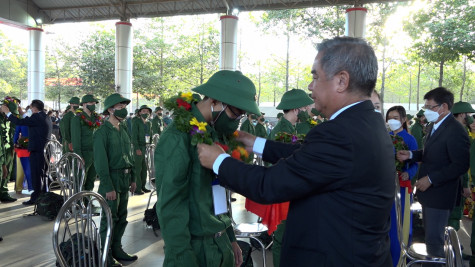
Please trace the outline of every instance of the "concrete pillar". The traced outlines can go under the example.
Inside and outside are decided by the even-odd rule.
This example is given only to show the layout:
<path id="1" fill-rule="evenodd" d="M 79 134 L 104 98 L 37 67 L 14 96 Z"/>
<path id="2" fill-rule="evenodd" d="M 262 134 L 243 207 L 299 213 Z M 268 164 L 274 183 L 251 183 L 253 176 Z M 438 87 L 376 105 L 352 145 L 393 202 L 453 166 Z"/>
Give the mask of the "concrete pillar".
<path id="1" fill-rule="evenodd" d="M 45 52 L 43 40 L 44 33 L 43 29 L 39 28 L 28 28 L 29 34 L 28 62 L 28 103 L 35 99 L 38 99 L 44 102 L 45 98 L 45 89 L 44 85 L 45 75 Z"/>
<path id="2" fill-rule="evenodd" d="M 346 10 L 345 36 L 361 38 L 365 38 L 365 28 L 366 30 L 365 23 L 367 9 L 362 7 L 353 7 L 355 8 L 350 8 Z"/>
<path id="3" fill-rule="evenodd" d="M 115 83 L 118 88 L 118 93 L 122 94 L 126 98 L 132 100 L 132 77 L 133 55 L 133 33 L 132 24 L 128 22 L 121 21 L 116 23 L 116 37 L 115 60 Z M 129 103 L 128 109 L 130 114 L 134 110 Z"/>
<path id="4" fill-rule="evenodd" d="M 220 58 L 220 70 L 236 70 L 237 58 L 237 50 L 238 16 L 226 15 L 220 17 L 221 23 L 221 35 Z"/>

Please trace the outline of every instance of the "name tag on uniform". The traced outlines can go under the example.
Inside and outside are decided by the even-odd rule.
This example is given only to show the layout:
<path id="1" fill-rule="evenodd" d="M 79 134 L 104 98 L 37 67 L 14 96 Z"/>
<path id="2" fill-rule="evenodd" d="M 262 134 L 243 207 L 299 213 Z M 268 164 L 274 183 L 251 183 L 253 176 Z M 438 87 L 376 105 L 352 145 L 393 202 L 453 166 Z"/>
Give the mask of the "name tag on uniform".
<path id="1" fill-rule="evenodd" d="M 226 193 L 225 188 L 220 185 L 219 184 L 218 179 L 214 179 L 212 183 L 212 189 L 213 199 L 214 211 L 215 215 L 219 215 L 227 212 Z"/>

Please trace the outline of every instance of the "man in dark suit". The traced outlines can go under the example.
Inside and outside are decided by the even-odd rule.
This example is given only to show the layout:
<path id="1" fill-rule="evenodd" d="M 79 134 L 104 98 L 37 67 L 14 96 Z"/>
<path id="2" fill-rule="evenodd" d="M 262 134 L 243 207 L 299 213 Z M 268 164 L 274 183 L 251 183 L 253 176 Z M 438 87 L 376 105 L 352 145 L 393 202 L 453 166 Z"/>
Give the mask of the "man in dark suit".
<path id="1" fill-rule="evenodd" d="M 393 146 L 380 113 L 375 112 L 370 97 L 377 81 L 377 60 L 372 48 L 364 40 L 348 37 L 339 37 L 322 42 L 318 47 L 319 51 L 312 67 L 313 80 L 309 86 L 317 110 L 321 111 L 329 120 L 312 128 L 301 145 L 285 144 L 259 138 L 240 132 L 238 139 L 268 162 L 275 164 L 270 168 L 248 165 L 227 156 L 219 147 L 200 144 L 198 149 L 201 163 L 208 168 L 213 168 L 221 184 L 257 202 L 268 203 L 290 202 L 280 261 L 280 266 L 392 266 L 389 249 L 390 212 L 395 190 L 395 163 Z"/>
<path id="2" fill-rule="evenodd" d="M 9 108 L 5 105 L 1 106 L 2 111 L 7 115 L 8 119 L 16 125 L 23 126 L 28 126 L 29 136 L 28 151 L 30 151 L 30 158 L 29 156 L 30 163 L 31 177 L 34 191 L 31 195 L 30 200 L 22 203 L 25 205 L 34 205 L 41 192 L 45 192 L 46 179 L 45 181 L 46 164 L 44 156 L 44 148 L 47 141 L 51 138 L 52 128 L 52 124 L 51 120 L 44 111 L 44 103 L 40 100 L 33 100 L 29 107 L 33 113 L 31 117 L 26 117 L 20 107 L 19 110 L 19 114 L 24 117 L 21 119 L 11 114 Z"/>
<path id="3" fill-rule="evenodd" d="M 428 121 L 433 124 L 429 126 L 423 150 L 411 151 L 399 151 L 397 156 L 400 161 L 410 160 L 414 162 L 421 162 L 417 180 L 415 185 L 417 189 L 416 195 L 422 207 L 426 246 L 429 255 L 441 257 L 445 257 L 444 248 L 444 232 L 448 222 L 449 215 L 462 191 L 462 181 L 461 176 L 468 171 L 470 155 L 469 150 L 470 144 L 467 132 L 461 124 L 457 122 L 450 111 L 454 102 L 454 95 L 445 88 L 439 87 L 430 91 L 424 96 L 425 102 L 425 110 L 424 115 Z"/>

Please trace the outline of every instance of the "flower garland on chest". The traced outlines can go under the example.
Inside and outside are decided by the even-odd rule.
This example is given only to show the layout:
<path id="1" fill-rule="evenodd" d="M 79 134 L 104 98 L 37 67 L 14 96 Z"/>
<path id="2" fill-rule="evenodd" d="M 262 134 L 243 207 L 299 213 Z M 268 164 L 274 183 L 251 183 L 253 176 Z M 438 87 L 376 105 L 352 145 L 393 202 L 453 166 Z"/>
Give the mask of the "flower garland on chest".
<path id="1" fill-rule="evenodd" d="M 100 115 L 93 111 L 92 113 L 91 111 L 91 119 L 93 120 L 89 120 L 86 116 L 84 111 L 82 108 L 78 108 L 75 112 L 77 117 L 78 115 L 83 124 L 94 130 L 95 129 L 99 128 L 103 123 L 103 119 Z"/>
<path id="2" fill-rule="evenodd" d="M 184 93 L 180 93 L 176 96 L 169 98 L 164 104 L 167 110 L 173 111 L 174 118 L 173 122 L 176 128 L 181 131 L 190 134 L 191 138 L 191 145 L 195 146 L 201 143 L 212 145 L 213 143 L 213 139 L 207 130 L 208 122 L 199 122 L 197 118 L 191 113 L 192 103 L 198 102 L 198 100 L 194 98 L 192 92 L 186 92 Z M 217 144 L 221 146 L 225 152 L 231 155 L 232 157 L 245 162 L 250 162 L 251 160 L 247 151 L 245 150 L 243 145 L 234 138 L 238 136 L 238 132 L 234 132 L 231 136 L 224 137 L 223 143 L 215 142 Z"/>

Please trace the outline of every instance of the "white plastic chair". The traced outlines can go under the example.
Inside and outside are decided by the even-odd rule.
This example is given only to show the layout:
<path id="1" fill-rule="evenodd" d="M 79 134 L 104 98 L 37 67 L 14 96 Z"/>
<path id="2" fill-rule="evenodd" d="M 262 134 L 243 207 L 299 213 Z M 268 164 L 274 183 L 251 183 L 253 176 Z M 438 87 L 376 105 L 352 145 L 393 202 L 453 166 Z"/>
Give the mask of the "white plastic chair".
<path id="1" fill-rule="evenodd" d="M 76 266 L 80 267 L 87 266 L 97 266 L 102 267 L 106 266 L 108 253 L 110 247 L 110 243 L 112 227 L 112 217 L 110 209 L 107 203 L 103 197 L 97 193 L 89 191 L 84 191 L 73 195 L 66 201 L 60 210 L 54 222 L 53 235 L 53 248 L 59 264 L 62 267 Z M 97 225 L 99 226 L 103 215 L 106 217 L 107 223 L 106 237 L 103 245 L 101 239 Z M 94 209 L 93 202 L 98 202 L 102 210 L 101 216 L 94 216 Z"/>

